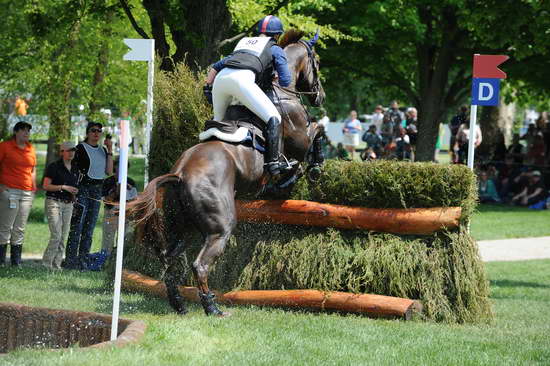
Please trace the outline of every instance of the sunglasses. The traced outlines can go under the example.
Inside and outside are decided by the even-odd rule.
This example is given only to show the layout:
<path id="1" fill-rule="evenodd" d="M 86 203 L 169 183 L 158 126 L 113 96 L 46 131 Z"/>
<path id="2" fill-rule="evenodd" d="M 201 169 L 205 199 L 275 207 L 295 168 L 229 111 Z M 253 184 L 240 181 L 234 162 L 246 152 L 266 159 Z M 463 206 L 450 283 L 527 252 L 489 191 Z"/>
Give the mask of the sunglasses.
<path id="1" fill-rule="evenodd" d="M 102 129 L 92 128 L 91 127 L 90 132 L 95 133 L 102 133 Z"/>
<path id="2" fill-rule="evenodd" d="M 61 150 L 61 152 L 75 152 L 76 150 L 76 148 L 72 148 L 74 149 L 65 150 Z"/>

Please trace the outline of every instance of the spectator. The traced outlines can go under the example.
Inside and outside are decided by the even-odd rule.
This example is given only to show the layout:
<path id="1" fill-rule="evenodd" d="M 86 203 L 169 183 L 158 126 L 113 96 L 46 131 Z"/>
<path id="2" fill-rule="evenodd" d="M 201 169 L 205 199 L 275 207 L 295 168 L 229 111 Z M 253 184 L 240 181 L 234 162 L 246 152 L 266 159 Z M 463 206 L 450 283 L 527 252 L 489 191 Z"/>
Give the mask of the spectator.
<path id="1" fill-rule="evenodd" d="M 526 164 L 530 165 L 543 166 L 545 163 L 545 152 L 546 148 L 544 142 L 544 138 L 542 133 L 538 132 L 535 136 L 532 145 L 527 154 Z"/>
<path id="2" fill-rule="evenodd" d="M 380 134 L 382 138 L 384 148 L 391 143 L 392 143 L 394 135 L 394 126 L 393 122 L 390 117 L 389 114 L 385 114 L 384 117 L 382 125 L 380 130 Z"/>
<path id="3" fill-rule="evenodd" d="M 456 150 L 458 147 L 458 163 L 462 164 L 466 164 L 468 156 L 470 130 L 469 125 L 469 119 L 467 123 L 462 124 L 457 132 L 454 149 Z M 482 140 L 482 136 L 481 131 L 478 125 L 476 125 L 475 137 L 474 144 L 474 148 L 476 148 L 481 144 Z"/>
<path id="4" fill-rule="evenodd" d="M 396 147 L 396 155 L 398 160 L 411 160 L 411 148 L 409 136 L 407 134 L 405 128 L 399 125 L 399 136 L 395 139 Z"/>
<path id="5" fill-rule="evenodd" d="M 540 204 L 541 202 L 545 202 L 547 195 L 546 189 L 541 179 L 541 175 L 540 171 L 532 171 L 528 176 L 528 183 L 524 185 L 520 193 L 519 193 L 512 198 L 512 204 L 515 204 L 523 206 L 532 206 Z"/>
<path id="6" fill-rule="evenodd" d="M 337 159 L 342 160 L 349 161 L 353 160 L 350 157 L 349 152 L 344 147 L 342 143 L 338 143 L 337 145 L 336 152 Z"/>
<path id="7" fill-rule="evenodd" d="M 318 125 L 322 127 L 323 129 L 323 131 L 325 131 L 330 121 L 329 117 L 328 117 L 325 109 L 321 107 L 320 111 L 321 117 L 318 121 Z"/>
<path id="8" fill-rule="evenodd" d="M 417 119 L 417 113 L 418 115 L 417 109 L 413 107 L 409 107 L 406 112 L 406 127 L 408 127 L 410 125 L 414 125 L 416 126 L 418 124 Z"/>
<path id="9" fill-rule="evenodd" d="M 533 123 L 529 123 L 528 129 L 526 133 L 519 139 L 521 140 L 525 140 L 526 142 L 526 152 L 528 155 L 533 146 L 535 138 L 537 134 L 537 131 L 535 123 L 531 122 Z"/>
<path id="10" fill-rule="evenodd" d="M 19 266 L 21 262 L 22 247 L 24 240 L 24 233 L 36 189 L 36 168 L 37 162 L 35 150 L 29 141 L 31 125 L 21 121 L 16 123 L 13 129 L 14 134 L 12 138 L 0 144 L 0 265 L 4 265 L 7 251 L 7 244 L 11 245 L 10 260 L 12 266 Z"/>
<path id="11" fill-rule="evenodd" d="M 507 155 L 513 157 L 515 163 L 518 164 L 523 164 L 524 157 L 525 153 L 525 148 L 521 143 L 519 134 L 514 134 L 512 144 L 508 147 L 507 151 Z"/>
<path id="12" fill-rule="evenodd" d="M 345 148 L 351 155 L 351 159 L 353 160 L 356 147 L 359 145 L 360 132 L 362 131 L 362 126 L 360 122 L 357 118 L 357 111 L 351 110 L 349 119 L 345 123 L 343 128 L 344 140 L 343 145 L 344 143 Z"/>
<path id="13" fill-rule="evenodd" d="M 479 175 L 478 190 L 478 194 L 480 203 L 499 203 L 500 201 L 495 185 L 493 180 L 489 179 L 488 173 L 486 171 L 482 171 Z"/>
<path id="14" fill-rule="evenodd" d="M 371 123 L 375 126 L 376 130 L 376 133 L 380 133 L 384 117 L 383 108 L 381 105 L 377 105 L 374 110 L 374 112 L 372 116 Z"/>
<path id="15" fill-rule="evenodd" d="M 549 122 L 548 117 L 548 112 L 544 111 L 543 111 L 535 122 L 536 128 L 538 131 L 539 132 L 543 131 L 545 128 L 547 123 Z"/>
<path id="16" fill-rule="evenodd" d="M 405 116 L 402 111 L 399 110 L 399 106 L 398 102 L 394 100 L 391 104 L 390 107 L 386 113 L 389 117 L 389 118 L 393 123 L 393 129 L 394 137 L 398 137 L 399 133 L 399 131 L 398 127 L 402 125 L 405 121 Z"/>
<path id="17" fill-rule="evenodd" d="M 115 161 L 113 168 L 114 174 L 108 178 L 104 180 L 102 190 L 104 206 L 104 215 L 102 239 L 102 250 L 109 256 L 113 250 L 115 237 L 118 229 L 118 215 L 117 208 L 112 204 L 120 202 L 120 190 L 118 182 L 118 161 Z M 127 176 L 127 196 L 126 201 L 130 201 L 136 199 L 138 194 L 135 181 L 131 178 Z"/>
<path id="18" fill-rule="evenodd" d="M 451 120 L 449 124 L 450 132 L 451 132 L 450 145 L 452 153 L 451 157 L 453 162 L 458 162 L 458 157 L 457 153 L 455 153 L 453 148 L 456 144 L 456 136 L 461 125 L 469 123 L 468 112 L 468 106 L 464 105 L 458 109 L 458 114 L 454 116 Z"/>
<path id="19" fill-rule="evenodd" d="M 43 255 L 42 264 L 49 269 L 61 269 L 61 265 L 65 247 L 64 243 L 68 236 L 73 209 L 73 203 L 78 192 L 77 185 L 78 172 L 72 164 L 76 149 L 74 143 L 68 141 L 61 144 L 61 158 L 55 162 L 51 163 L 47 168 L 44 176 L 43 187 L 46 192 L 45 208 L 50 232 L 50 237 L 48 245 Z"/>
<path id="20" fill-rule="evenodd" d="M 102 124 L 94 122 L 88 122 L 86 129 L 86 139 L 77 145 L 73 163 L 79 172 L 77 197 L 71 220 L 70 231 L 66 249 L 66 257 L 63 268 L 87 270 L 87 257 L 91 249 L 93 231 L 96 223 L 100 207 L 103 180 L 106 174 L 111 175 L 113 170 L 112 151 L 112 141 L 108 138 L 104 138 L 104 147 L 99 146 L 102 130 Z"/>
<path id="21" fill-rule="evenodd" d="M 26 118 L 27 114 L 27 110 L 29 106 L 28 101 L 21 97 L 21 96 L 17 95 L 15 100 L 14 111 L 16 116 L 21 120 L 27 119 Z"/>
<path id="22" fill-rule="evenodd" d="M 367 143 L 367 148 L 361 155 L 361 160 L 367 160 L 370 156 L 370 160 L 374 159 L 382 154 L 383 149 L 383 145 L 382 138 L 376 131 L 376 126 L 373 124 L 371 124 L 368 129 L 362 137 L 362 140 Z"/>
<path id="23" fill-rule="evenodd" d="M 504 164 L 500 168 L 498 172 L 498 181 L 497 188 L 501 198 L 507 203 L 509 193 L 518 192 L 515 188 L 515 178 L 519 177 L 522 174 L 520 165 L 515 163 L 513 155 L 508 155 L 505 157 Z"/>

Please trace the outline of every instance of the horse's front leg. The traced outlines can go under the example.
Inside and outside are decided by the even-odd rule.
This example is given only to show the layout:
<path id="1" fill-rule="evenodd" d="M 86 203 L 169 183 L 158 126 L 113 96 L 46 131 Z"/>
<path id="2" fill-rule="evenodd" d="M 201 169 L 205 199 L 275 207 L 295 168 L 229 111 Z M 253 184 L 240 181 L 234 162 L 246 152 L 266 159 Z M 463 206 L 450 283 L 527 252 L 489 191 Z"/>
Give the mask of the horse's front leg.
<path id="1" fill-rule="evenodd" d="M 321 175 L 321 167 L 325 160 L 322 147 L 323 147 L 324 140 L 326 137 L 323 127 L 316 127 L 312 143 L 309 150 L 308 159 L 307 176 L 310 182 L 317 182 Z"/>

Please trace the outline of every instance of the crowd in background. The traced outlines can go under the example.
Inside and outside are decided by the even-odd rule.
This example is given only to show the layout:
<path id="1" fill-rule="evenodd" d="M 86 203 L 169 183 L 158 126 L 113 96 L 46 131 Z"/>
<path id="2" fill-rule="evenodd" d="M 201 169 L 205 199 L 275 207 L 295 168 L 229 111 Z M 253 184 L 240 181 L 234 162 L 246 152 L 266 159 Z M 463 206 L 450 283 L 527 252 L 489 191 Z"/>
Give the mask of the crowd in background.
<path id="1" fill-rule="evenodd" d="M 46 192 L 45 211 L 51 236 L 45 247 L 42 262 L 48 269 L 99 270 L 113 249 L 118 217 L 113 205 L 119 201 L 119 187 L 113 160 L 113 144 L 109 135 L 102 140 L 103 128 L 101 123 L 89 122 L 86 127 L 86 138 L 77 145 L 70 141 L 63 142 L 60 146 L 60 158 L 46 167 L 42 188 Z M 23 120 L 15 124 L 12 137 L 0 143 L 0 266 L 5 265 L 9 248 L 11 266 L 20 266 L 25 229 L 35 195 L 39 187 L 36 176 L 37 159 L 35 149 L 29 140 L 32 126 Z M 90 254 L 93 235 L 102 202 L 105 206 L 103 227 L 102 250 L 98 253 Z M 133 180 L 128 178 L 128 200 L 137 197 L 137 189 Z"/>
<path id="2" fill-rule="evenodd" d="M 499 143 L 488 162 L 483 156 L 477 156 L 475 167 L 478 177 L 480 202 L 485 203 L 502 203 L 530 207 L 534 209 L 546 208 L 550 188 L 546 185 L 550 162 L 550 124 L 547 112 L 542 112 L 536 121 L 529 123 L 527 130 L 523 135 L 515 134 L 509 147 L 504 144 L 504 139 Z M 360 122 L 356 111 L 351 111 L 347 119 L 343 121 L 342 135 L 343 140 L 335 146 L 327 137 L 324 150 L 326 158 L 334 158 L 344 160 L 354 160 L 361 140 L 366 144 L 359 155 L 362 160 L 391 159 L 414 161 L 417 137 L 417 110 L 412 106 L 401 111 L 397 102 L 393 101 L 387 109 L 381 106 L 376 106 L 366 130 Z M 468 106 L 461 106 L 456 114 L 449 121 L 450 138 L 449 151 L 451 163 L 460 164 L 467 164 L 470 134 L 470 118 Z M 474 146 L 477 150 L 483 140 L 482 132 L 478 124 L 474 133 Z M 441 126 L 436 145 L 434 160 L 437 161 L 443 135 Z M 328 117 L 324 114 L 318 122 L 326 128 L 328 123 Z"/>
<path id="3" fill-rule="evenodd" d="M 374 112 L 370 117 L 368 128 L 364 131 L 356 111 L 351 111 L 348 118 L 344 122 L 342 132 L 344 141 L 334 146 L 330 140 L 326 140 L 325 149 L 325 157 L 330 158 L 338 158 L 346 160 L 353 160 L 361 141 L 365 142 L 366 146 L 359 155 L 362 160 L 392 159 L 413 161 L 417 137 L 417 110 L 413 107 L 406 108 L 405 113 L 400 109 L 397 101 L 393 101 L 387 109 L 380 105 L 376 106 Z"/>
<path id="4" fill-rule="evenodd" d="M 542 112 L 535 122 L 530 122 L 524 135 L 514 134 L 512 143 L 507 147 L 503 142 L 496 146 L 493 157 L 490 161 L 478 164 L 477 168 L 479 179 L 478 193 L 482 203 L 500 203 L 530 207 L 534 209 L 542 209 L 550 207 L 548 200 L 550 196 L 548 175 L 550 171 L 548 168 L 550 164 L 550 123 L 547 112 Z"/>

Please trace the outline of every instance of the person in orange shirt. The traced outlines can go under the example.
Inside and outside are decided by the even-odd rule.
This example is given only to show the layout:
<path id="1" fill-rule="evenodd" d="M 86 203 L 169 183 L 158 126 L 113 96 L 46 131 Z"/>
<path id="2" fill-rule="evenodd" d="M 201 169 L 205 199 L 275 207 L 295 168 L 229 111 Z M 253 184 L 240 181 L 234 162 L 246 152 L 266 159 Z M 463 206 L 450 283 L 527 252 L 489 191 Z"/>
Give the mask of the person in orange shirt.
<path id="1" fill-rule="evenodd" d="M 16 98 L 15 103 L 15 114 L 18 116 L 25 117 L 27 114 L 27 110 L 29 106 L 26 100 L 22 98 L 18 95 Z"/>
<path id="2" fill-rule="evenodd" d="M 25 228 L 36 189 L 36 165 L 37 161 L 35 150 L 29 141 L 31 125 L 25 122 L 17 122 L 13 130 L 14 134 L 12 138 L 0 144 L 0 266 L 5 264 L 7 245 L 11 245 L 10 257 L 12 266 L 19 266 L 21 262 L 21 255 Z"/>

